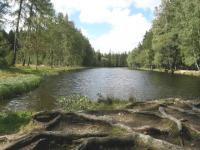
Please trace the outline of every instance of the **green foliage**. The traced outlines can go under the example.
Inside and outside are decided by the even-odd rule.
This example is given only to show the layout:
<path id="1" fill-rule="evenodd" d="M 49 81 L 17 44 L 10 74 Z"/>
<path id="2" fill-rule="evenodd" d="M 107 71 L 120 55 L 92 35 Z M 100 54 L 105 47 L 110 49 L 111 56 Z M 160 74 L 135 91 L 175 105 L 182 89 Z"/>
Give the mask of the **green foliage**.
<path id="1" fill-rule="evenodd" d="M 58 100 L 61 107 L 65 108 L 63 109 L 69 112 L 75 111 L 86 110 L 92 109 L 96 107 L 95 104 L 95 102 L 93 102 L 86 97 L 85 96 L 74 95 L 70 96 L 61 98 Z"/>
<path id="2" fill-rule="evenodd" d="M 3 48 L 5 52 L 4 58 L 6 58 L 9 65 L 13 65 L 17 63 L 22 63 L 24 67 L 24 65 L 30 66 L 31 64 L 35 64 L 36 68 L 40 65 L 50 65 L 51 67 L 58 66 L 90 66 L 95 64 L 95 53 L 89 42 L 89 40 L 75 27 L 73 22 L 69 21 L 67 15 L 65 16 L 61 13 L 56 14 L 52 4 L 50 0 L 15 0 L 15 8 L 11 7 L 10 10 L 11 14 L 4 10 L 8 9 L 7 0 L 1 1 L 1 6 L 0 19 L 8 15 L 13 17 L 15 31 L 8 34 L 5 31 L 4 37 L 0 39 L 0 49 Z M 3 27 L 6 23 L 4 20 L 0 26 Z M 7 45 L 7 48 L 1 47 L 3 45 Z M 5 63 L 0 63 L 3 65 Z M 2 40 L 4 43 L 2 44 Z M 3 62 L 3 60 L 0 61 Z"/>
<path id="3" fill-rule="evenodd" d="M 1 68 L 6 68 L 7 67 L 7 63 L 5 59 L 4 58 L 0 58 L 0 68 L 3 69 Z"/>
<path id="4" fill-rule="evenodd" d="M 14 24 L 14 32 L 5 33 L 4 39 L 7 46 L 6 51 L 5 57 L 9 66 L 21 63 L 24 67 L 25 65 L 29 66 L 33 64 L 36 65 L 36 70 L 39 65 L 47 65 L 52 67 L 61 66 L 88 66 L 111 67 L 123 67 L 128 65 L 126 61 L 127 57 L 127 53 L 121 54 L 102 54 L 99 52 L 96 53 L 92 47 L 88 39 L 82 34 L 80 30 L 76 28 L 73 22 L 68 20 L 68 16 L 61 13 L 56 13 L 50 0 L 15 0 L 15 9 L 14 6 L 10 6 L 11 16 L 7 11 L 2 12 L 2 17 L 8 15 L 13 18 Z M 6 24 L 5 20 L 2 25 Z M 6 2 L 8 0 L 3 0 Z"/>
<path id="5" fill-rule="evenodd" d="M 193 69 L 200 69 L 199 65 L 200 61 L 200 44 L 199 40 L 200 36 L 200 8 L 199 10 L 200 2 L 197 0 L 188 1 L 186 0 L 162 0 L 161 4 L 156 10 L 156 18 L 154 19 L 152 29 L 146 33 L 142 42 L 138 47 L 130 53 L 127 60 L 129 67 L 134 68 L 139 68 L 143 67 L 148 68 L 162 68 L 166 70 L 170 70 L 173 73 L 175 69 L 180 69 L 184 68 Z"/>
<path id="6" fill-rule="evenodd" d="M 127 64 L 127 60 L 128 54 L 126 53 L 116 54 L 118 53 L 111 53 L 111 52 L 108 54 L 102 54 L 98 51 L 97 53 L 96 51 L 96 66 L 105 67 L 125 67 L 129 66 Z"/>
<path id="7" fill-rule="evenodd" d="M 10 52 L 9 53 L 6 57 L 6 61 L 9 67 L 10 65 L 11 67 L 14 57 L 14 55 L 12 51 Z"/>
<path id="8" fill-rule="evenodd" d="M 154 32 L 150 31 L 146 33 L 143 40 L 142 44 L 139 44 L 138 48 L 134 49 L 131 53 L 129 53 L 128 59 L 127 57 L 128 66 L 132 68 L 136 68 L 145 67 L 152 68 L 153 66 L 154 56 L 154 52 L 152 48 L 152 45 L 153 33 Z"/>
<path id="9" fill-rule="evenodd" d="M 7 67 L 7 63 L 5 59 L 6 53 L 6 47 L 5 42 L 6 44 L 6 40 L 5 36 L 4 31 L 0 31 L 0 68 L 3 68 Z"/>
<path id="10" fill-rule="evenodd" d="M 9 134 L 14 132 L 18 132 L 20 129 L 21 128 L 23 127 L 29 123 L 31 119 L 32 113 L 28 112 L 19 112 L 15 113 L 12 112 L 8 113 L 0 113 L 0 135 L 5 134 Z"/>
<path id="11" fill-rule="evenodd" d="M 32 31 L 33 30 L 21 32 L 21 40 L 20 40 L 22 44 L 21 51 L 20 55 L 18 55 L 18 62 L 28 62 L 30 59 L 37 65 L 43 64 L 52 66 L 88 66 L 93 65 L 95 61 L 94 56 L 94 51 L 89 42 L 87 38 L 83 36 L 81 32 L 76 29 L 71 21 L 68 21 L 64 15 L 60 13 L 56 16 L 49 18 L 33 18 L 33 24 L 34 29 L 36 25 L 36 29 Z"/>

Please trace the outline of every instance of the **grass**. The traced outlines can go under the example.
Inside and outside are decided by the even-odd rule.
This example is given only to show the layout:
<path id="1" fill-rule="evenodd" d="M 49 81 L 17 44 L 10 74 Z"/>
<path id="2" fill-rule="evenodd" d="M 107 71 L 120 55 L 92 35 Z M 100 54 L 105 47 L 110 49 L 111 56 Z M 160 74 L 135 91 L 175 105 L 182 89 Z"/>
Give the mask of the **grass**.
<path id="1" fill-rule="evenodd" d="M 191 76 L 195 76 L 200 77 L 200 71 L 188 70 L 178 70 L 174 72 L 176 73 L 175 74 L 187 75 Z"/>
<path id="2" fill-rule="evenodd" d="M 124 108 L 126 106 L 131 102 L 123 100 L 108 97 L 103 99 L 103 97 L 97 101 L 93 101 L 88 98 L 84 96 L 75 95 L 71 95 L 73 96 L 63 97 L 59 99 L 58 98 L 58 103 L 59 103 L 61 108 L 66 111 L 69 112 L 77 111 L 94 110 L 100 110 L 117 109 Z"/>
<path id="3" fill-rule="evenodd" d="M 36 87 L 38 87 L 41 81 L 42 81 L 42 77 L 41 76 L 33 75 L 19 75 L 15 77 L 11 77 L 4 79 L 0 79 L 0 98 L 3 99 L 12 97 L 16 95 L 21 94 L 24 92 L 30 91 L 31 90 Z"/>
<path id="4" fill-rule="evenodd" d="M 19 132 L 22 127 L 24 127 L 29 124 L 29 123 L 31 119 L 32 113 L 30 112 L 20 112 L 12 113 L 14 112 L 11 112 L 7 113 L 0 113 L 0 135 L 10 134 L 12 133 Z"/>
<path id="5" fill-rule="evenodd" d="M 58 75 L 59 73 L 73 71 L 80 69 L 82 69 L 82 67 L 65 67 L 53 68 L 42 66 L 43 67 L 38 67 L 37 71 L 34 66 L 30 67 L 23 67 L 17 66 L 19 67 L 12 67 L 8 69 L 4 69 L 0 70 L 0 100 L 13 97 L 19 94 L 21 94 L 29 91 L 39 86 L 39 85 L 46 75 L 47 76 L 54 75 Z"/>

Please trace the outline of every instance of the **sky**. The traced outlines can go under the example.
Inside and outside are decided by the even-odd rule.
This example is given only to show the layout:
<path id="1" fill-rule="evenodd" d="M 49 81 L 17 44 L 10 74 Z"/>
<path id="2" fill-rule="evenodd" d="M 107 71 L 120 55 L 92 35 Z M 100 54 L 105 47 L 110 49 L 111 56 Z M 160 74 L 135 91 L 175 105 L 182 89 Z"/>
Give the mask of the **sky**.
<path id="1" fill-rule="evenodd" d="M 154 16 L 154 10 L 156 6 L 159 6 L 161 0 L 51 0 L 54 5 L 56 12 L 61 12 L 65 14 L 68 14 L 69 20 L 74 21 L 76 26 L 89 40 L 92 45 L 96 51 L 99 50 L 103 53 L 107 53 L 110 51 L 114 53 L 119 53 L 126 52 L 130 51 L 136 47 L 140 41 L 142 41 L 144 35 L 151 27 Z"/>

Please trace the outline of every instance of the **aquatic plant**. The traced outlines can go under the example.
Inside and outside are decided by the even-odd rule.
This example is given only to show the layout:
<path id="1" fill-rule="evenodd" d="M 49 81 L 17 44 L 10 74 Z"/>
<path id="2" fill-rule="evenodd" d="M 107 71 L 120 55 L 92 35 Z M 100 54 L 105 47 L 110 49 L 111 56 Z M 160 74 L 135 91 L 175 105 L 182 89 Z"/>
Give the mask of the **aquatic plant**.
<path id="1" fill-rule="evenodd" d="M 75 95 L 70 95 L 72 96 L 63 97 L 59 98 L 58 101 L 60 107 L 66 111 L 70 112 L 75 111 L 91 110 L 95 110 L 114 109 L 121 108 L 129 104 L 129 101 L 117 99 L 118 98 L 109 97 L 100 99 L 96 101 L 94 100 L 92 100 L 85 96 Z"/>

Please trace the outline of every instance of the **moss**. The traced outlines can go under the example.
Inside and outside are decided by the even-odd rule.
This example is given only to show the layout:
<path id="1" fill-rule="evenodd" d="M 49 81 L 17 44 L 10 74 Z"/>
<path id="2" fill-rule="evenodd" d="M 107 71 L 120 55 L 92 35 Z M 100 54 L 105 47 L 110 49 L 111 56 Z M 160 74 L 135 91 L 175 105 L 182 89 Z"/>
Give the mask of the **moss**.
<path id="1" fill-rule="evenodd" d="M 31 112 L 18 112 L 16 113 L 10 112 L 8 113 L 0 113 L 0 135 L 14 133 L 14 132 L 18 132 L 22 127 L 26 126 L 30 122 L 32 114 Z"/>
<path id="2" fill-rule="evenodd" d="M 111 130 L 111 135 L 121 135 L 126 133 L 127 132 L 124 128 L 118 127 L 113 127 Z"/>

